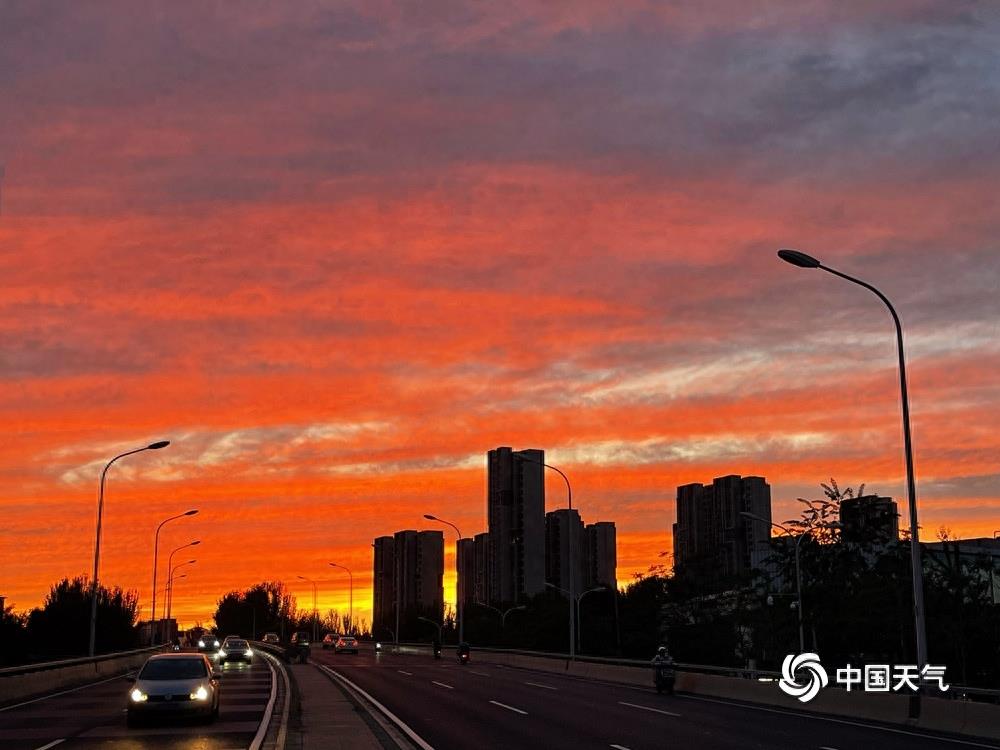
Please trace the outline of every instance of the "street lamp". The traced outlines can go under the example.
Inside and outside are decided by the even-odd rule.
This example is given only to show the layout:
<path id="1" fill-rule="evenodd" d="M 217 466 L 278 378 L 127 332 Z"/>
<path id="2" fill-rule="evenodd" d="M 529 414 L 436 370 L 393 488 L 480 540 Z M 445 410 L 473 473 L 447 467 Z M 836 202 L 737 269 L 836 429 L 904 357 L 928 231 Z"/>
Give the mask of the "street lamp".
<path id="1" fill-rule="evenodd" d="M 197 559 L 192 559 L 190 560 L 179 564 L 170 570 L 168 578 L 167 603 L 167 620 L 169 623 L 172 611 L 173 585 L 175 571 L 183 566 L 196 563 Z"/>
<path id="2" fill-rule="evenodd" d="M 333 567 L 338 567 L 348 572 L 349 576 L 349 608 L 350 626 L 351 632 L 355 630 L 355 624 L 353 616 L 353 575 L 350 569 L 345 566 L 330 562 L 329 565 Z"/>
<path id="3" fill-rule="evenodd" d="M 156 623 L 156 600 L 157 588 L 156 589 L 157 573 L 158 539 L 161 528 L 167 523 L 176 519 L 188 516 L 193 516 L 199 512 L 196 508 L 180 514 L 170 517 L 161 522 L 157 527 L 154 538 L 154 550 L 152 594 L 152 602 L 151 625 L 150 633 L 151 641 L 150 646 L 155 642 L 156 634 L 158 630 Z"/>
<path id="4" fill-rule="evenodd" d="M 458 635 L 459 643 L 464 643 L 464 608 L 463 597 L 459 595 L 459 590 L 458 581 L 461 574 L 459 567 L 459 547 L 463 537 L 460 531 L 456 525 L 450 522 L 430 514 L 423 514 L 425 519 L 442 523 L 451 526 L 455 531 L 457 535 L 455 560 L 456 568 L 456 599 L 459 633 Z"/>
<path id="5" fill-rule="evenodd" d="M 124 457 L 148 450 L 156 450 L 169 446 L 169 441 L 164 440 L 152 443 L 145 447 L 125 452 L 114 457 L 105 465 L 100 477 L 99 494 L 94 559 L 91 593 L 91 610 L 89 640 L 88 655 L 94 657 L 95 651 L 98 586 L 98 575 L 102 522 L 105 482 L 107 473 L 112 464 Z"/>
<path id="6" fill-rule="evenodd" d="M 795 566 L 796 572 L 796 590 L 799 639 L 799 653 L 805 653 L 802 598 L 800 556 L 800 543 L 807 535 L 806 533 L 794 534 L 785 526 L 744 510 L 740 515 L 752 520 L 768 524 L 781 530 L 794 539 Z"/>
<path id="7" fill-rule="evenodd" d="M 475 603 L 480 606 L 495 611 L 501 618 L 501 625 L 502 631 L 505 627 L 506 616 L 515 611 L 521 611 L 527 609 L 526 605 L 519 605 L 513 606 L 504 611 L 501 610 L 493 606 L 477 600 Z"/>
<path id="8" fill-rule="evenodd" d="M 570 515 L 567 532 L 569 575 L 569 589 L 568 593 L 571 603 L 574 597 L 574 589 L 575 569 L 574 564 L 575 550 L 573 540 L 573 523 Z M 567 487 L 568 509 L 572 512 L 572 491 L 570 481 L 564 472 L 554 466 L 527 457 L 518 453 L 518 459 L 542 466 L 558 473 L 563 479 Z M 574 608 L 570 605 L 569 612 L 569 657 L 572 661 L 575 657 L 575 629 L 576 629 Z"/>
<path id="9" fill-rule="evenodd" d="M 426 617 L 422 616 L 418 616 L 417 619 L 424 621 L 434 626 L 437 630 L 437 643 L 440 644 L 442 643 L 441 630 L 442 632 L 442 625 Z"/>
<path id="10" fill-rule="evenodd" d="M 318 617 L 317 600 L 317 583 L 311 579 L 301 575 L 297 575 L 299 579 L 304 580 L 312 584 L 314 592 L 313 625 L 313 641 L 315 642 L 318 638 L 318 634 L 317 621 Z"/>
<path id="11" fill-rule="evenodd" d="M 895 325 L 897 345 L 904 440 L 904 445 L 910 524 L 911 560 L 917 665 L 921 670 L 926 666 L 928 657 L 927 650 L 922 565 L 919 538 L 918 513 L 916 497 L 908 398 L 902 329 L 899 317 L 887 297 L 879 290 L 868 283 L 823 265 L 819 260 L 797 250 L 783 249 L 778 251 L 778 256 L 790 264 L 805 268 L 818 268 L 865 288 L 875 294 L 887 307 Z M 919 716 L 919 694 L 911 706 L 911 713 Z"/>
<path id="12" fill-rule="evenodd" d="M 169 594 L 170 582 L 170 576 L 172 569 L 173 571 L 172 561 L 174 554 L 183 549 L 190 547 L 196 546 L 200 544 L 200 540 L 194 540 L 187 544 L 179 546 L 172 550 L 168 558 L 168 584 L 167 589 L 168 593 L 167 597 L 168 613 L 167 619 L 169 620 L 169 607 L 171 603 Z"/>
<path id="13" fill-rule="evenodd" d="M 582 629 L 581 625 L 580 610 L 580 601 L 588 594 L 608 589 L 604 586 L 599 586 L 589 589 L 574 597 L 571 592 L 567 590 L 546 581 L 545 586 L 552 588 L 566 594 L 569 599 L 571 609 L 575 609 L 576 613 L 577 629 L 577 635 L 582 644 L 582 638 L 580 638 L 580 633 Z"/>

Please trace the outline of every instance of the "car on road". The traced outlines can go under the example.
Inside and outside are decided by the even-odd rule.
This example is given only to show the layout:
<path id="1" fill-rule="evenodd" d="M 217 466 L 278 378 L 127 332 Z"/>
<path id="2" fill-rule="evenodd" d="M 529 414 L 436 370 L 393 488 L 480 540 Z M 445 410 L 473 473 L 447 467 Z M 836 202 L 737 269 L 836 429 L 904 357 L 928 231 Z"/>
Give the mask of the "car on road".
<path id="1" fill-rule="evenodd" d="M 270 644 L 276 644 L 280 643 L 280 639 L 277 633 L 272 632 L 268 632 L 263 635 L 262 642 Z"/>
<path id="2" fill-rule="evenodd" d="M 200 653 L 216 653 L 221 646 L 221 642 L 217 636 L 211 633 L 204 633 L 198 640 L 196 644 L 197 648 Z"/>
<path id="3" fill-rule="evenodd" d="M 236 661 L 243 662 L 247 664 L 251 664 L 253 655 L 249 642 L 243 639 L 233 638 L 227 638 L 224 642 L 218 653 L 218 659 L 220 664 Z"/>
<path id="4" fill-rule="evenodd" d="M 326 650 L 334 646 L 336 642 L 340 635 L 333 633 L 327 633 L 324 637 L 322 641 L 322 649 Z"/>
<path id="5" fill-rule="evenodd" d="M 335 654 L 344 653 L 346 652 L 354 654 L 358 654 L 358 642 L 356 638 L 352 636 L 340 636 L 337 640 L 334 647 Z"/>
<path id="6" fill-rule="evenodd" d="M 140 719 L 159 716 L 176 715 L 199 716 L 209 723 L 219 715 L 219 674 L 213 671 L 212 665 L 204 654 L 178 653 L 152 655 L 145 663 L 135 678 L 128 678 L 132 685 L 126 698 L 126 722 L 129 727 L 136 726 Z"/>

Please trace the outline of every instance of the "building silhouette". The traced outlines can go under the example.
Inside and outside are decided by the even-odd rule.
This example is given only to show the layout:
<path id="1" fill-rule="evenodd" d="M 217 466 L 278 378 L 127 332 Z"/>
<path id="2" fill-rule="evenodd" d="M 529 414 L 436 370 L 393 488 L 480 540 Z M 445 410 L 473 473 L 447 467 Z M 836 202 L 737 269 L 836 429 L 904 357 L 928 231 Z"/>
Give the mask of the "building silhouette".
<path id="1" fill-rule="evenodd" d="M 395 620 L 395 598 L 394 575 L 395 568 L 394 555 L 394 538 L 390 536 L 381 536 L 374 539 L 373 545 L 373 606 L 372 633 L 377 639 L 379 631 L 384 630 L 394 632 Z"/>
<path id="2" fill-rule="evenodd" d="M 488 588 L 488 572 L 489 536 L 486 532 L 475 535 L 473 551 L 474 557 L 473 583 L 471 596 L 473 602 L 480 602 L 485 603 L 489 601 Z"/>
<path id="3" fill-rule="evenodd" d="M 461 602 L 465 607 L 475 602 L 475 585 L 476 575 L 475 542 L 474 538 L 464 538 L 459 540 L 456 545 L 456 570 L 457 574 L 456 589 L 457 602 Z"/>
<path id="4" fill-rule="evenodd" d="M 587 589 L 599 586 L 604 586 L 612 590 L 617 589 L 616 570 L 617 566 L 616 543 L 616 528 L 614 523 L 606 520 L 586 525 L 584 533 L 584 557 L 585 567 L 583 588 Z"/>
<path id="5" fill-rule="evenodd" d="M 422 531 L 405 530 L 394 533 L 394 586 L 403 615 L 412 616 L 421 615 L 440 622 L 443 616 L 443 605 L 444 539 L 442 531 L 432 530 Z"/>
<path id="6" fill-rule="evenodd" d="M 488 602 L 496 607 L 521 601 L 544 590 L 545 576 L 545 525 L 544 514 L 545 496 L 543 470 L 544 452 L 536 449 L 514 451 L 509 447 L 499 447 L 487 453 L 487 506 L 488 528 L 487 579 Z"/>
<path id="7" fill-rule="evenodd" d="M 767 543 L 771 535 L 771 505 L 770 488 L 763 477 L 730 475 L 714 479 L 710 486 L 694 483 L 677 487 L 677 521 L 673 526 L 675 571 L 709 588 L 726 585 L 734 579 L 748 575 L 751 570 L 763 568 L 770 553 Z M 755 521 L 742 516 L 741 512 L 750 512 L 766 521 Z"/>
<path id="8" fill-rule="evenodd" d="M 585 555 L 586 543 L 584 527 L 578 511 L 564 508 L 545 513 L 545 581 L 566 591 L 573 590 L 577 595 L 582 592 L 585 579 Z M 572 572 L 572 589 L 570 585 L 571 579 Z"/>
<path id="9" fill-rule="evenodd" d="M 873 545 L 885 545 L 899 540 L 899 513 L 897 504 L 892 498 L 868 495 L 854 498 L 847 498 L 841 501 L 839 506 L 842 538 L 845 542 Z"/>

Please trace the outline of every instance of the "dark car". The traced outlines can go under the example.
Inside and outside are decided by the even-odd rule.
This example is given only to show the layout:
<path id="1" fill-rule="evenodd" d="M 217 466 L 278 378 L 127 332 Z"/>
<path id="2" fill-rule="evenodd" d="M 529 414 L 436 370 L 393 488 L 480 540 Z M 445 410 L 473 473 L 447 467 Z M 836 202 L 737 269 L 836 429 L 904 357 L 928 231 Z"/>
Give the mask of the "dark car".
<path id="1" fill-rule="evenodd" d="M 289 644 L 285 650 L 285 658 L 290 662 L 298 661 L 301 663 L 306 663 L 310 654 L 311 638 L 310 634 L 305 631 L 296 631 L 291 637 Z"/>
<path id="2" fill-rule="evenodd" d="M 273 632 L 265 633 L 262 639 L 263 642 L 269 644 L 278 644 L 280 641 L 278 634 Z"/>
<path id="3" fill-rule="evenodd" d="M 251 665 L 253 653 L 248 641 L 236 638 L 227 638 L 222 645 L 218 653 L 218 659 L 220 664 L 236 661 L 243 662 Z"/>
<path id="4" fill-rule="evenodd" d="M 335 654 L 343 653 L 346 652 L 354 654 L 358 654 L 358 642 L 355 637 L 346 635 L 337 638 L 334 648 Z"/>
<path id="5" fill-rule="evenodd" d="M 214 653 L 218 651 L 221 646 L 221 641 L 217 636 L 211 633 L 204 633 L 196 642 L 197 648 L 200 653 Z"/>
<path id="6" fill-rule="evenodd" d="M 324 637 L 322 641 L 322 649 L 326 650 L 334 646 L 337 641 L 339 636 L 334 633 L 327 633 Z"/>
<path id="7" fill-rule="evenodd" d="M 129 678 L 133 684 L 128 692 L 126 711 L 126 724 L 134 727 L 140 718 L 168 715 L 188 715 L 199 716 L 210 722 L 219 715 L 219 674 L 214 672 L 208 659 L 202 654 L 171 654 L 154 654 L 145 663 L 135 679 Z"/>

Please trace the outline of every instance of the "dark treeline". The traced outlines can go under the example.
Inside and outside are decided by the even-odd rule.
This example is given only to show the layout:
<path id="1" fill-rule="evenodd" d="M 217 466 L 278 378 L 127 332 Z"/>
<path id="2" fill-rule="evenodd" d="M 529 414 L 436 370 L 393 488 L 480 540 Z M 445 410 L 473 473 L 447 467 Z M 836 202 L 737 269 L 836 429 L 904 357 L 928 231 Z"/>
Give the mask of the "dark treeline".
<path id="1" fill-rule="evenodd" d="M 33 662 L 75 657 L 86 654 L 88 650 L 91 608 L 91 588 L 88 578 L 82 576 L 72 579 L 63 579 L 52 586 L 42 606 L 23 614 L 15 614 L 12 607 L 7 607 L 0 615 L 0 665 L 10 666 Z M 135 627 L 138 616 L 138 599 L 136 591 L 125 591 L 120 588 L 99 586 L 98 591 L 97 629 L 95 647 L 98 654 L 138 647 L 138 635 Z"/>

